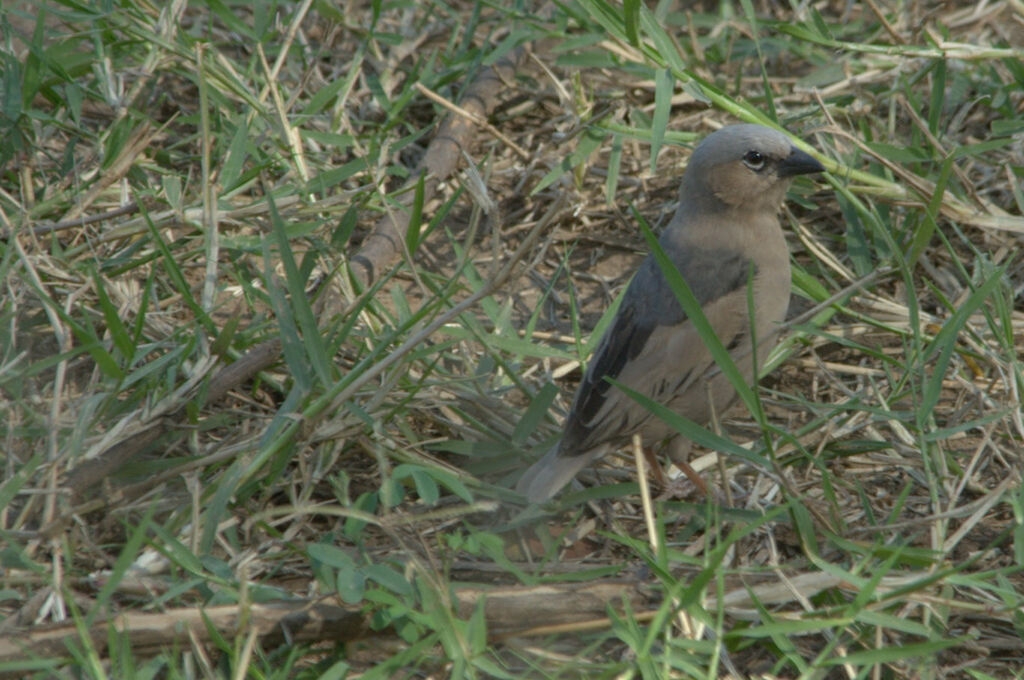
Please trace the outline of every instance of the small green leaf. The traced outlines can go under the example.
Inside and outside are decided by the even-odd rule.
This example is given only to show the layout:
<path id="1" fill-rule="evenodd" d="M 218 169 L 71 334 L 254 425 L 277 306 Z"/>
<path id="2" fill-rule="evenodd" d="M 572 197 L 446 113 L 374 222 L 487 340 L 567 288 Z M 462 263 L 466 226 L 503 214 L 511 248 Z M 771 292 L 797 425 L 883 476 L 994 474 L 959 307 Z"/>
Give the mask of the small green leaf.
<path id="1" fill-rule="evenodd" d="M 939 136 L 939 125 L 942 120 L 947 120 L 948 116 L 945 112 L 945 102 L 948 95 L 947 90 L 947 59 L 935 59 L 935 67 L 932 73 L 932 85 L 931 98 L 928 108 L 928 128 L 933 136 Z"/>
<path id="2" fill-rule="evenodd" d="M 616 204 L 616 196 L 617 188 L 621 167 L 621 163 L 623 147 L 623 135 L 619 134 L 612 134 L 611 150 L 609 154 L 605 191 L 607 205 L 612 206 Z"/>
<path id="3" fill-rule="evenodd" d="M 283 291 L 277 290 L 275 310 L 280 314 L 287 307 L 302 330 L 301 351 L 294 345 L 289 367 L 295 370 L 297 365 L 305 366 L 307 362 L 311 363 L 322 385 L 329 385 L 333 383 L 335 370 L 333 361 L 328 353 L 309 299 L 305 292 L 306 278 L 297 267 L 284 224 L 271 195 L 268 195 L 272 232 L 277 248 L 278 260 L 285 270 L 287 291 L 290 304 L 280 297 Z M 266 278 L 269 282 L 275 280 L 272 269 L 268 269 Z M 291 341 L 296 342 L 299 338 L 293 337 Z"/>
<path id="4" fill-rule="evenodd" d="M 355 569 L 356 565 L 350 553 L 337 546 L 325 543 L 314 543 L 307 545 L 306 550 L 311 559 L 333 569 L 351 571 Z"/>
<path id="5" fill-rule="evenodd" d="M 346 76 L 333 81 L 326 86 L 317 90 L 315 94 L 308 100 L 301 112 L 303 116 L 313 116 L 320 112 L 336 97 L 342 100 L 346 99 L 353 85 L 360 74 L 365 53 L 365 47 L 361 45 L 351 60 L 346 66 Z M 302 133 L 307 134 L 311 132 L 307 130 Z M 325 7 L 330 3 L 324 3 Z"/>
<path id="6" fill-rule="evenodd" d="M 655 66 L 666 66 L 671 69 L 676 78 L 684 83 L 690 80 L 692 74 L 688 71 L 687 66 L 673 37 L 666 31 L 663 21 L 645 7 L 641 8 L 640 19 L 644 34 L 650 37 L 653 44 L 653 50 L 648 47 L 645 52 Z"/>
<path id="7" fill-rule="evenodd" d="M 307 185 L 308 191 L 324 194 L 328 193 L 328 190 L 341 183 L 347 180 L 354 175 L 367 169 L 367 162 L 365 158 L 358 158 L 345 164 L 340 167 L 325 171 L 311 177 Z"/>
<path id="8" fill-rule="evenodd" d="M 885 664 L 918 658 L 935 659 L 939 652 L 961 645 L 971 639 L 966 636 L 920 643 L 904 643 L 896 645 L 858 651 L 852 651 L 844 655 L 822 660 L 821 663 L 828 666 L 850 665 L 855 667 Z"/>
<path id="9" fill-rule="evenodd" d="M 249 136 L 250 132 L 245 116 L 239 116 L 234 134 L 221 167 L 219 182 L 226 192 L 236 189 L 239 182 L 245 162 L 248 157 Z"/>
<path id="10" fill-rule="evenodd" d="M 414 197 L 411 207 L 411 211 L 405 237 L 407 250 L 410 255 L 415 253 L 421 240 L 421 231 L 424 197 L 426 172 L 421 172 L 416 183 Z"/>
<path id="11" fill-rule="evenodd" d="M 539 429 L 541 424 L 547 416 L 554 398 L 558 395 L 559 390 L 554 384 L 547 382 L 535 395 L 529 406 L 517 425 L 511 437 L 512 445 L 517 446 L 523 446 L 529 437 Z"/>
<path id="12" fill-rule="evenodd" d="M 926 358 L 938 352 L 934 364 L 927 368 L 928 374 L 921 395 L 921 403 L 917 411 L 920 418 L 930 418 L 940 398 L 948 366 L 957 344 L 956 339 L 969 318 L 986 300 L 1000 283 L 1005 273 L 1005 267 L 1000 267 L 985 281 L 972 292 L 956 309 L 929 344 L 926 353 Z"/>
<path id="13" fill-rule="evenodd" d="M 106 290 L 106 283 L 97 273 L 93 272 L 94 288 L 97 294 L 99 305 L 103 314 L 108 332 L 118 350 L 126 360 L 126 364 L 131 364 L 135 354 L 135 342 L 124 323 L 117 308 L 113 305 Z"/>
<path id="14" fill-rule="evenodd" d="M 993 136 L 1009 136 L 1020 132 L 1024 132 L 1024 119 L 1017 118 L 1015 119 L 1004 119 L 1000 118 L 993 120 L 990 124 L 990 128 Z"/>
<path id="15" fill-rule="evenodd" d="M 652 123 L 652 128 L 650 170 L 654 172 L 657 166 L 657 157 L 665 136 L 671 110 L 671 102 L 674 92 L 674 79 L 670 70 L 666 69 L 657 69 L 655 75 L 655 108 Z"/>
<path id="16" fill-rule="evenodd" d="M 340 569 L 336 572 L 335 585 L 339 597 L 347 604 L 358 604 L 363 601 L 366 588 L 366 577 L 362 571 L 354 568 L 348 569 Z"/>
<path id="17" fill-rule="evenodd" d="M 944 161 L 941 168 L 939 178 L 936 182 L 932 196 L 914 235 L 910 253 L 907 259 L 907 266 L 912 268 L 930 242 L 933 234 L 938 227 L 937 222 L 947 184 L 952 173 L 954 158 L 949 155 Z"/>
<path id="18" fill-rule="evenodd" d="M 367 578 L 377 583 L 387 589 L 399 595 L 407 596 L 413 594 L 413 586 L 406 580 L 404 576 L 389 566 L 379 563 L 367 565 L 363 570 Z"/>
<path id="19" fill-rule="evenodd" d="M 440 498 L 440 494 L 438 485 L 430 473 L 422 469 L 413 471 L 410 475 L 414 483 L 418 497 L 426 504 L 432 506 L 436 504 Z"/>
<path id="20" fill-rule="evenodd" d="M 639 47 L 640 45 L 637 27 L 640 8 L 643 6 L 640 0 L 623 0 L 623 9 L 624 27 L 627 40 L 634 46 Z"/>
<path id="21" fill-rule="evenodd" d="M 562 360 L 571 360 L 577 357 L 570 353 L 552 346 L 538 344 L 516 336 L 488 334 L 483 339 L 488 346 L 505 352 L 525 357 L 546 358 L 556 358 Z M 451 325 L 438 331 L 451 337 L 466 339 L 477 339 L 478 335 L 465 327 Z"/>

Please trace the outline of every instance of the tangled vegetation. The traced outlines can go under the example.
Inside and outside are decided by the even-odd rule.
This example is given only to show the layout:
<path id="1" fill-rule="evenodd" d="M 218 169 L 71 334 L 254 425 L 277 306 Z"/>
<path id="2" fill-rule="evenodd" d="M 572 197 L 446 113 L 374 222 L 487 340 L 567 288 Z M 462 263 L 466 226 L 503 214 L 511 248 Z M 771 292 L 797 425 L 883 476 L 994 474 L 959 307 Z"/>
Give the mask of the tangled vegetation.
<path id="1" fill-rule="evenodd" d="M 909 1 L 656 3 L 579 0 L 545 5 L 434 0 L 359 3 L 16 0 L 0 7 L 0 390 L 3 481 L 0 485 L 0 676 L 9 677 L 991 678 L 1021 677 L 1024 664 L 1024 491 L 1021 486 L 1024 313 L 1024 5 L 1018 0 L 964 4 Z M 665 490 L 639 481 L 631 451 L 609 457 L 546 509 L 526 508 L 510 489 L 523 468 L 554 441 L 577 379 L 614 301 L 647 248 L 642 224 L 655 230 L 671 215 L 680 174 L 694 142 L 721 125 L 742 120 L 786 128 L 827 166 L 827 176 L 797 181 L 783 214 L 794 262 L 792 313 L 751 412 L 728 413 L 709 430 L 663 415 L 703 445 L 693 463 L 723 496 L 708 501 L 684 480 Z"/>

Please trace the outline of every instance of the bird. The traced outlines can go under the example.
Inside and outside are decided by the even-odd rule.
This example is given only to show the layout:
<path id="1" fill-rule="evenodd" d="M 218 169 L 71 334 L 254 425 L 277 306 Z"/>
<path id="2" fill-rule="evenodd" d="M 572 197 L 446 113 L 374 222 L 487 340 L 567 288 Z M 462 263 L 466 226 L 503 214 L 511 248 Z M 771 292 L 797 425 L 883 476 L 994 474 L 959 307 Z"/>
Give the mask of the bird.
<path id="1" fill-rule="evenodd" d="M 777 215 L 793 177 L 825 171 L 821 162 L 795 146 L 785 133 L 756 123 L 723 126 L 705 137 L 693 152 L 682 176 L 677 210 L 659 238 L 659 245 L 683 277 L 723 346 L 728 350 L 748 385 L 754 384 L 754 356 L 759 366 L 775 343 L 789 304 L 791 280 L 789 250 Z M 691 443 L 608 380 L 609 378 L 702 425 L 731 407 L 737 395 L 676 298 L 658 262 L 649 253 L 635 273 L 579 384 L 559 442 L 523 474 L 515 489 L 531 503 L 548 502 L 583 469 L 640 433 L 645 448 L 667 440 L 669 458 L 678 464 L 686 461 Z M 748 305 L 748 287 L 752 285 L 753 305 Z"/>

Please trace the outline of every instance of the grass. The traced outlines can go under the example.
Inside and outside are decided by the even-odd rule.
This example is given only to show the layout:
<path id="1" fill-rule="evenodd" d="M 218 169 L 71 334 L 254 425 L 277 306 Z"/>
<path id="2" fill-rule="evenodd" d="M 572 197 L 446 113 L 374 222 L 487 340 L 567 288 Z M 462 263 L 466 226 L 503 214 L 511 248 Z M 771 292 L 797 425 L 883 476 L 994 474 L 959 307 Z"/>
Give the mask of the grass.
<path id="1" fill-rule="evenodd" d="M 1024 189 L 1024 9 L 1010 0 L 963 8 L 927 3 L 703 3 L 688 9 L 586 0 L 553 6 L 452 3 L 92 3 L 8 2 L 0 10 L 0 231 L 0 387 L 3 481 L 0 485 L 0 673 L 10 677 L 799 677 L 814 678 L 1023 677 L 1024 495 L 1021 488 Z M 785 127 L 824 161 L 828 176 L 795 184 L 784 212 L 794 262 L 792 317 L 748 413 L 735 412 L 709 431 L 663 415 L 705 445 L 694 462 L 730 500 L 711 504 L 685 486 L 682 497 L 642 501 L 629 455 L 608 458 L 546 513 L 521 507 L 509 489 L 521 469 L 555 440 L 574 385 L 619 292 L 647 248 L 639 220 L 658 227 L 670 213 L 687 148 L 716 126 L 738 119 Z M 431 196 L 413 173 L 440 120 L 475 76 L 522 43 L 535 55 L 503 89 L 490 122 L 501 136 L 478 131 L 452 178 Z M 402 257 L 369 282 L 348 275 L 371 227 L 387 214 L 407 214 Z M 219 367 L 241 360 L 278 339 L 280 359 L 224 395 L 216 386 Z M 76 489 L 83 465 L 122 442 L 148 441 L 102 480 Z"/>

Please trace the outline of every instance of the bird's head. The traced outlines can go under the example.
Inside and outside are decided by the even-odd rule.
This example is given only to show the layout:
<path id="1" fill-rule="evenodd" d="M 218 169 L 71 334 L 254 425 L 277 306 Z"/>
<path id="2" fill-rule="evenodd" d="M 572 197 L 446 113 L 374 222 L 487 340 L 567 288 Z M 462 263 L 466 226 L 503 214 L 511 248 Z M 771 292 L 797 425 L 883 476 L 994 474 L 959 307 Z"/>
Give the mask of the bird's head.
<path id="1" fill-rule="evenodd" d="M 787 136 L 775 130 L 757 124 L 741 124 L 724 127 L 707 136 L 697 147 L 691 157 L 684 176 L 681 197 L 684 204 L 689 202 L 702 204 L 703 208 L 744 208 L 775 211 L 783 199 L 792 178 L 798 175 L 820 172 L 825 169 L 815 158 L 793 146 Z"/>

